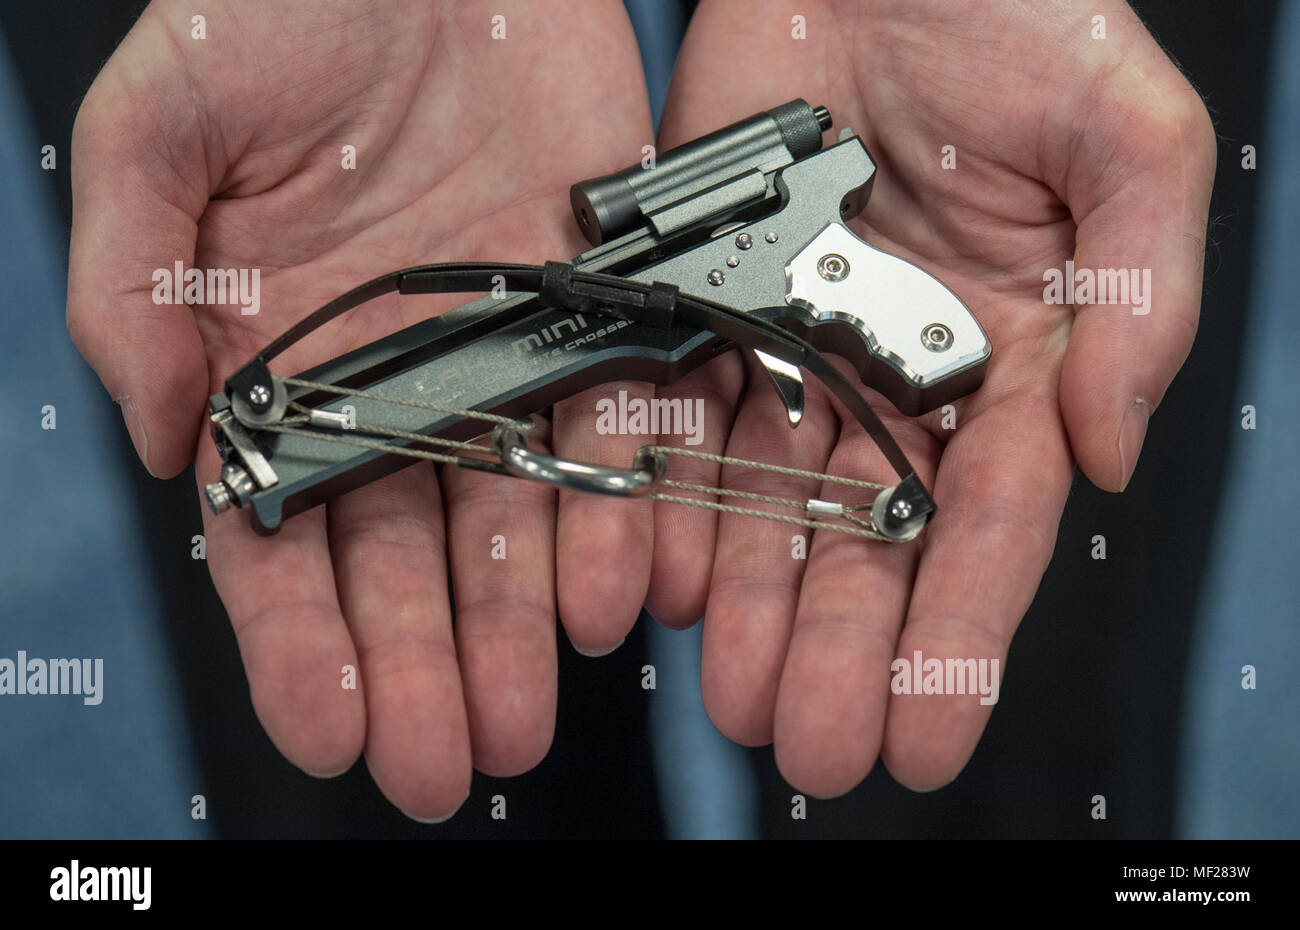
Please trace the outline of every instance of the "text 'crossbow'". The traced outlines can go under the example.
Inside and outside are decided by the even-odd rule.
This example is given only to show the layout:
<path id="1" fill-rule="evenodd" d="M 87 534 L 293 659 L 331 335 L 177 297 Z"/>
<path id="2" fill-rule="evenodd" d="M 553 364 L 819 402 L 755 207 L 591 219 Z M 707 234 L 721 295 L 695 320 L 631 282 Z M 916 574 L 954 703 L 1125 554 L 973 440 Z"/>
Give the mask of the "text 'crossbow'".
<path id="1" fill-rule="evenodd" d="M 399 270 L 367 282 L 311 313 L 242 367 L 210 401 L 212 433 L 224 463 L 220 479 L 204 489 L 213 512 L 248 505 L 256 531 L 273 534 L 283 520 L 421 459 L 605 494 L 637 496 L 896 542 L 914 539 L 934 511 L 935 503 L 896 442 L 862 394 L 824 355 L 839 355 L 904 415 L 917 416 L 978 389 L 992 352 L 986 334 L 961 300 L 930 274 L 857 238 L 844 224 L 863 210 L 877 169 L 861 139 L 847 128 L 829 148 L 821 145 L 831 114 L 797 99 L 666 152 L 651 169 L 640 165 L 574 185 L 570 195 L 575 217 L 593 247 L 571 261 L 538 266 L 480 263 L 433 264 Z M 870 435 L 899 479 L 886 485 L 672 447 L 643 446 L 629 470 L 570 461 L 528 448 L 529 415 L 600 383 L 630 379 L 668 385 L 707 361 L 739 346 L 757 353 L 796 428 L 803 413 L 804 371 L 820 379 Z M 291 377 L 272 375 L 267 363 L 310 332 L 364 302 L 393 291 L 405 294 L 494 292 Z M 691 456 L 874 492 L 871 501 L 855 505 L 820 499 L 800 501 L 675 481 L 667 474 L 670 456 Z M 787 508 L 789 513 L 718 502 L 717 497 Z M 491 435 L 491 448 L 473 441 Z"/>

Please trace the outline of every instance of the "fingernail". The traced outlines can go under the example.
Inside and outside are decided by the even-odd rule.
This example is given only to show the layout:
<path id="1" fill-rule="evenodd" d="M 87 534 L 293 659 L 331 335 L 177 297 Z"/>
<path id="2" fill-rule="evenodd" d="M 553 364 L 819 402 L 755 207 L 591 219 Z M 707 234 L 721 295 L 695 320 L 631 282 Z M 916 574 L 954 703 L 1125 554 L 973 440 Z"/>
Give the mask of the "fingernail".
<path id="1" fill-rule="evenodd" d="M 421 824 L 430 825 L 440 824 L 448 821 L 458 812 L 459 808 L 442 817 L 428 818 L 423 818 L 402 810 L 403 815 L 412 820 Z"/>
<path id="2" fill-rule="evenodd" d="M 115 399 L 121 408 L 124 422 L 138 456 L 148 471 L 149 470 L 148 451 L 148 438 L 137 406 L 133 399 L 126 395 Z"/>
<path id="3" fill-rule="evenodd" d="M 594 658 L 602 657 L 610 654 L 619 648 L 625 641 L 625 637 L 607 648 L 590 649 L 580 646 L 570 638 L 570 641 L 576 651 L 581 655 L 585 657 Z"/>
<path id="4" fill-rule="evenodd" d="M 936 792 L 947 787 L 955 781 L 957 776 L 940 784 L 936 784 L 931 786 L 916 786 L 900 781 L 898 782 L 908 790 L 918 794 L 927 794 Z"/>
<path id="5" fill-rule="evenodd" d="M 403 815 L 421 824 L 432 825 L 440 824 L 448 821 L 458 813 L 461 808 L 468 799 L 468 794 L 465 799 L 450 812 L 440 817 L 434 817 L 428 818 L 415 815 L 402 810 Z"/>
<path id="6" fill-rule="evenodd" d="M 1119 454 L 1122 477 L 1121 491 L 1126 489 L 1131 479 L 1137 463 L 1147 430 L 1151 409 L 1148 403 L 1141 398 L 1136 398 L 1126 414 L 1119 435 Z"/>
<path id="7" fill-rule="evenodd" d="M 323 780 L 332 779 L 340 776 L 347 772 L 352 767 L 350 766 L 335 772 L 324 773 L 320 772 L 314 772 L 303 768 L 304 773 L 314 778 Z"/>

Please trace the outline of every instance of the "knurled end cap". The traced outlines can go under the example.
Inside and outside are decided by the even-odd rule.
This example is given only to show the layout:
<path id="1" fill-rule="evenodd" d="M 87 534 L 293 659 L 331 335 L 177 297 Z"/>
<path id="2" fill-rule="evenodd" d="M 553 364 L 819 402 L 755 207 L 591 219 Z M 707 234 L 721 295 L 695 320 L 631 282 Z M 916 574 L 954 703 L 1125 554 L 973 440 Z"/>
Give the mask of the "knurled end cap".
<path id="1" fill-rule="evenodd" d="M 800 98 L 767 111 L 768 115 L 776 122 L 785 145 L 795 159 L 800 159 L 820 151 L 822 143 L 822 119 L 807 102 Z M 825 116 L 829 120 L 829 111 Z"/>
<path id="2" fill-rule="evenodd" d="M 204 488 L 204 495 L 208 505 L 214 515 L 219 515 L 229 509 L 233 503 L 233 498 L 230 490 L 223 480 L 206 484 Z"/>

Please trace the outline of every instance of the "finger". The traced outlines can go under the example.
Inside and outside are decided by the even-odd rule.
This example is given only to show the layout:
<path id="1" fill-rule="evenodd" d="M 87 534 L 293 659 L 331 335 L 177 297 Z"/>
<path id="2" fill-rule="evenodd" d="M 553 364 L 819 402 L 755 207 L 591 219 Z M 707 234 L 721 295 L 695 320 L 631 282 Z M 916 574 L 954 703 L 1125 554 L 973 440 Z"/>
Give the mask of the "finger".
<path id="1" fill-rule="evenodd" d="M 1124 92 L 1123 101 L 1089 110 L 1089 125 L 1074 135 L 1081 140 L 1071 155 L 1066 198 L 1078 224 L 1074 259 L 1077 309 L 1061 379 L 1061 405 L 1076 458 L 1089 479 L 1106 490 L 1123 491 L 1135 468 L 1150 417 L 1191 349 L 1199 313 L 1207 215 L 1215 164 L 1214 129 L 1195 91 L 1165 62 L 1172 79 L 1156 89 L 1149 83 Z M 1086 274 L 1096 275 L 1096 291 L 1086 294 Z"/>
<path id="2" fill-rule="evenodd" d="M 1028 607 L 1051 556 L 1073 469 L 1055 398 L 1050 391 L 1022 391 L 978 412 L 958 429 L 944 451 L 935 483 L 936 514 L 924 533 L 925 543 L 897 655 L 912 664 L 918 651 L 922 660 L 984 660 L 986 673 L 1003 671 L 1010 640 Z M 955 694 L 898 694 L 892 683 L 881 757 L 898 782 L 918 790 L 936 789 L 954 779 L 971 755 L 991 712 L 996 692 Z"/>
<path id="3" fill-rule="evenodd" d="M 151 473 L 164 478 L 174 475 L 191 462 L 208 383 L 207 359 L 189 306 L 154 302 L 155 270 L 171 270 L 177 261 L 192 268 L 198 221 L 208 199 L 208 175 L 201 135 L 192 118 L 180 114 L 177 94 L 164 105 L 142 105 L 154 96 L 149 86 L 137 87 L 111 61 L 87 95 L 78 114 L 72 140 L 71 171 L 74 209 L 69 259 L 67 322 L 72 339 L 122 410 L 124 420 L 140 458 Z M 141 39 L 133 35 L 123 43 L 124 48 Z"/>
<path id="4" fill-rule="evenodd" d="M 655 619 L 673 628 L 685 628 L 696 622 L 705 610 L 714 566 L 719 519 L 717 512 L 670 503 L 656 503 L 654 518 L 654 552 L 646 608 Z M 688 74 L 674 73 L 656 141 L 661 152 L 708 133 L 728 121 L 773 105 L 762 89 L 749 81 L 721 88 L 723 95 L 706 102 L 689 89 L 710 83 L 708 56 L 692 55 L 690 50 L 730 36 L 730 30 L 717 30 L 716 23 L 725 21 L 726 14 L 716 2 L 701 6 L 692 16 L 679 60 L 688 67 Z M 671 436 L 661 434 L 659 443 L 718 454 L 724 453 L 746 379 L 746 365 L 740 352 L 730 352 L 670 387 L 658 388 L 658 398 L 705 397 L 706 429 L 702 445 L 690 446 Z M 669 475 L 676 480 L 717 487 L 722 466 L 682 457 L 671 457 Z M 749 35 L 731 51 L 749 55 L 756 37 Z M 760 390 L 766 388 L 767 373 L 759 372 Z M 696 496 L 682 491 L 681 496 Z"/>
<path id="5" fill-rule="evenodd" d="M 718 515 L 712 510 L 656 501 L 654 508 L 654 547 L 646 609 L 655 619 L 678 630 L 692 625 L 703 616 L 713 567 Z M 658 441 L 661 445 L 717 455 L 723 453 L 745 377 L 740 353 L 730 352 L 673 384 L 656 390 L 656 398 L 682 410 L 682 433 L 659 433 Z M 716 488 L 721 468 L 718 464 L 682 456 L 670 456 L 668 476 L 673 480 Z M 686 416 L 689 412 L 696 427 L 694 434 L 685 429 Z M 688 497 L 703 497 L 690 492 L 665 489 L 667 493 Z"/>
<path id="6" fill-rule="evenodd" d="M 563 490 L 558 497 L 556 569 L 559 615 L 569 638 L 580 652 L 593 656 L 606 654 L 621 644 L 632 627 L 645 600 L 649 584 L 654 525 L 652 501 Z M 628 417 L 620 417 L 620 408 L 630 413 L 639 405 L 648 418 L 653 387 L 639 382 L 612 382 L 574 396 L 554 408 L 554 454 L 573 461 L 629 467 L 639 447 L 655 442 L 655 437 Z"/>
<path id="7" fill-rule="evenodd" d="M 256 535 L 243 511 L 216 516 L 204 512 L 207 560 L 213 581 L 230 617 L 247 674 L 254 710 L 272 742 L 293 764 L 318 777 L 334 776 L 350 768 L 362 750 L 366 728 L 363 688 L 345 688 L 346 668 L 358 668 L 358 658 L 339 606 L 326 535 L 326 509 L 316 508 L 285 522 L 274 538 Z M 215 478 L 221 467 L 214 448 L 206 444 L 199 456 L 198 475 Z"/>
<path id="8" fill-rule="evenodd" d="M 780 682 L 774 726 L 776 764 L 787 781 L 800 791 L 822 798 L 845 794 L 867 776 L 880 751 L 889 696 L 889 669 L 908 603 L 919 552 L 917 545 L 879 543 L 839 533 L 821 532 L 815 536 L 801 587 L 793 632 Z M 848 421 L 828 464 L 827 473 L 887 484 L 898 480 L 879 449 L 856 421 Z M 918 429 L 892 429 L 928 487 L 932 475 L 926 464 L 937 456 L 938 442 Z M 871 493 L 826 483 L 819 496 L 848 503 L 872 500 Z"/>
<path id="9" fill-rule="evenodd" d="M 554 735 L 558 668 L 555 621 L 555 493 L 548 485 L 449 467 L 442 472 L 456 615 L 456 639 L 466 697 L 474 766 L 488 775 L 504 777 L 519 774 L 537 765 L 548 751 Z M 546 440 L 543 423 L 531 443 L 544 448 Z"/>
<path id="10" fill-rule="evenodd" d="M 701 667 L 701 689 L 705 708 L 715 726 L 728 738 L 748 746 L 771 742 L 777 690 L 792 627 L 810 530 L 753 517 L 723 514 L 719 518 L 717 544 L 703 632 Z M 823 390 L 818 383 L 807 383 L 804 416 L 797 430 L 790 428 L 784 406 L 756 362 L 749 361 L 749 390 L 742 400 L 725 454 L 750 461 L 773 462 L 799 469 L 822 471 L 840 426 Z M 724 466 L 721 487 L 802 501 L 817 495 L 818 481 L 756 470 Z M 763 503 L 724 498 L 722 502 L 760 509 L 778 509 Z"/>
<path id="11" fill-rule="evenodd" d="M 469 794 L 472 769 L 468 725 L 453 635 L 447 584 L 444 527 L 436 473 L 430 464 L 420 463 L 337 498 L 329 506 L 329 535 L 341 605 L 357 650 L 366 697 L 366 761 L 376 783 L 390 801 L 410 817 L 423 821 L 445 820 L 460 807 Z"/>

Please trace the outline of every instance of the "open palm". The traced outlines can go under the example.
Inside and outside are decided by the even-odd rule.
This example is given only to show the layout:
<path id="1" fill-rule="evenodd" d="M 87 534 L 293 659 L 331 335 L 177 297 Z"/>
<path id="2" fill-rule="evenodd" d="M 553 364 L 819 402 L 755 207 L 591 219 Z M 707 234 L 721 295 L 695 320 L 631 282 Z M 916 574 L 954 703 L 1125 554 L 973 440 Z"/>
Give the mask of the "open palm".
<path id="1" fill-rule="evenodd" d="M 828 797 L 852 789 L 880 756 L 900 783 L 920 789 L 938 788 L 956 776 L 974 749 L 991 708 L 972 695 L 892 695 L 890 666 L 895 657 L 998 659 L 1000 664 L 1049 560 L 1075 463 L 1103 489 L 1122 490 L 1136 462 L 1147 420 L 1188 352 L 1197 325 L 1207 208 L 1215 161 L 1212 127 L 1198 97 L 1122 2 L 1098 3 L 808 2 L 793 11 L 735 0 L 705 0 L 697 11 L 677 64 L 660 138 L 665 147 L 795 96 L 829 107 L 837 123 L 860 132 L 879 167 L 868 209 L 853 226 L 866 241 L 928 269 L 961 296 L 987 330 L 995 350 L 985 385 L 942 422 L 939 412 L 911 422 L 877 405 L 933 492 L 939 509 L 918 545 L 889 547 L 824 533 L 803 560 L 791 558 L 790 532 L 743 518 L 657 514 L 649 610 L 669 625 L 686 625 L 705 612 L 702 684 L 707 711 L 724 735 L 753 746 L 775 741 L 777 764 L 795 788 Z M 856 423 L 844 421 L 822 391 L 810 391 L 804 423 L 793 432 L 765 378 L 725 357 L 675 389 L 715 399 L 722 428 L 711 435 L 710 451 L 883 481 L 890 472 Z M 1137 316 L 1128 305 L 1064 307 L 1044 302 L 1044 272 L 1073 258 L 1079 268 L 1152 269 L 1150 313 Z M 784 478 L 722 471 L 723 484 L 790 497 L 819 496 L 818 489 Z M 1095 14 L 1106 15 L 1107 38 L 1092 38 Z"/>
<path id="2" fill-rule="evenodd" d="M 650 137 L 648 108 L 631 31 L 618 3 L 349 3 L 205 4 L 205 39 L 194 38 L 191 5 L 161 0 L 150 6 L 94 84 L 78 116 L 73 155 L 75 214 L 69 292 L 69 326 L 78 345 L 120 403 L 140 455 L 154 475 L 174 475 L 196 455 L 199 482 L 212 481 L 220 465 L 202 427 L 206 397 L 267 342 L 316 307 L 368 278 L 408 265 L 441 260 L 538 261 L 575 254 L 581 244 L 568 215 L 567 189 L 574 180 L 635 159 Z M 545 487 L 449 469 L 441 486 L 433 466 L 422 463 L 293 519 L 272 540 L 257 538 L 240 514 L 206 519 L 210 571 L 235 626 L 258 716 L 280 751 L 309 772 L 326 776 L 348 769 L 362 749 L 376 781 L 398 808 L 419 819 L 445 818 L 466 799 L 472 766 L 501 776 L 534 766 L 550 746 L 556 701 L 554 553 L 555 499 Z M 358 310 L 276 360 L 275 372 L 290 375 L 448 307 L 448 299 L 392 296 Z M 151 273 L 177 261 L 188 267 L 260 269 L 260 312 L 244 316 L 239 305 L 155 306 Z M 490 559 L 491 539 L 500 533 L 508 539 L 508 559 Z M 448 592 L 448 562 L 458 610 L 454 634 Z M 356 690 L 343 687 L 348 666 L 358 670 Z"/>

